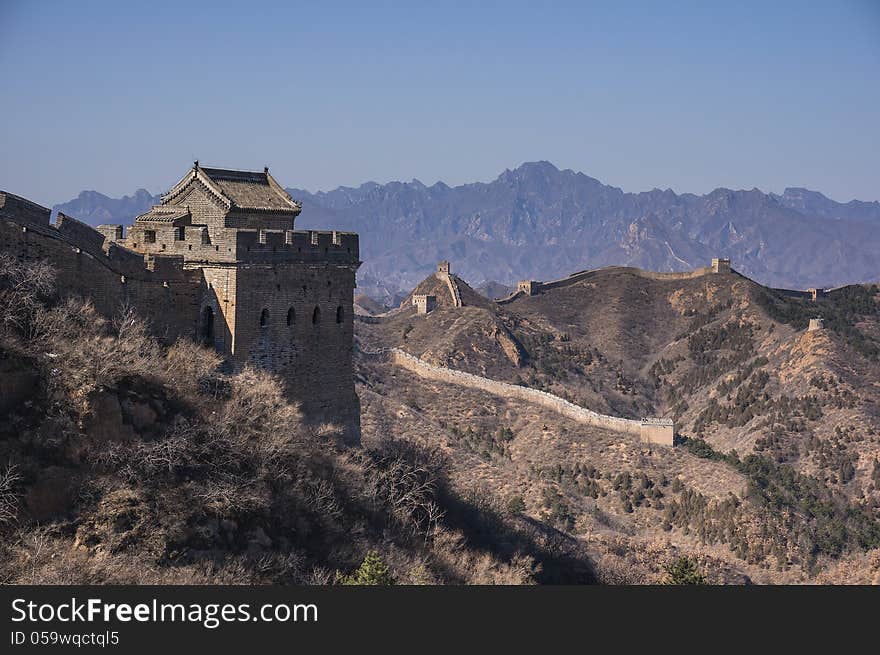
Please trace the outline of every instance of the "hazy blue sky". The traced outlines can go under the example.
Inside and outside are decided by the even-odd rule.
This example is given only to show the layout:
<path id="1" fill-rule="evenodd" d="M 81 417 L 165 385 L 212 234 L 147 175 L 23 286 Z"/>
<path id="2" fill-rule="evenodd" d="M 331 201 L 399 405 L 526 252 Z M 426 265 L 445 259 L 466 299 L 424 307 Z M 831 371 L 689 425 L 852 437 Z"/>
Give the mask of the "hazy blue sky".
<path id="1" fill-rule="evenodd" d="M 67 200 L 83 188 L 118 196 L 143 186 L 154 192 L 167 189 L 198 157 L 203 163 L 257 169 L 268 163 L 282 184 L 313 189 L 417 177 L 425 183 L 486 180 L 525 161 L 545 159 L 631 191 L 670 187 L 677 191 L 705 192 L 719 186 L 781 192 L 785 186 L 808 186 L 839 200 L 880 198 L 880 0 L 775 2 L 442 3 L 222 2 L 67 2 L 0 0 L 0 187 L 46 204 Z"/>

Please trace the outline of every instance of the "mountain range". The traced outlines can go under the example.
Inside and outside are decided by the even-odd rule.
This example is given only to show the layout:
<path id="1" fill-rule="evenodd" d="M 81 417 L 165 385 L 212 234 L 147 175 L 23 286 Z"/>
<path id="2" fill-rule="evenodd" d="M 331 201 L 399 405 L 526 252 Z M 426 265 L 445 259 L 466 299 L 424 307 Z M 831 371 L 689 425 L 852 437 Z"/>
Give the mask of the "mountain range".
<path id="1" fill-rule="evenodd" d="M 659 189 L 631 194 L 573 170 L 560 170 L 546 160 L 503 171 L 493 182 L 449 186 L 440 181 L 429 187 L 418 181 L 374 183 L 314 193 L 291 187 L 289 193 L 304 204 L 298 227 L 357 231 L 360 235 L 363 264 L 359 273 L 360 290 L 378 299 L 396 300 L 431 271 L 438 260 L 450 259 L 457 274 L 477 285 L 492 281 L 510 285 L 519 279 L 554 279 L 578 270 L 613 265 L 630 265 L 657 271 L 685 270 L 706 265 L 712 257 L 731 257 L 735 269 L 766 284 L 798 288 L 880 280 L 880 201 L 837 203 L 817 191 L 789 187 L 781 195 L 753 190 L 716 189 L 705 196 Z M 94 225 L 109 222 L 126 223 L 160 199 L 143 190 L 117 200 L 90 190 L 54 208 Z"/>

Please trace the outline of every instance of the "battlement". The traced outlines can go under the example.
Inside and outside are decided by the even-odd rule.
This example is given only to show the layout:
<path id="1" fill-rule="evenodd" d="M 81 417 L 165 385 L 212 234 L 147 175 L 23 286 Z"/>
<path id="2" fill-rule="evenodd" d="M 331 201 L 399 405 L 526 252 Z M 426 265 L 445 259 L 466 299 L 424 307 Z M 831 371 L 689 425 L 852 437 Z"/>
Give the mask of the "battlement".
<path id="1" fill-rule="evenodd" d="M 813 318 L 809 320 L 808 328 L 808 332 L 823 330 L 825 326 L 824 323 L 824 319 L 820 318 Z"/>
<path id="2" fill-rule="evenodd" d="M 263 260 L 268 255 L 273 259 L 286 258 L 295 260 L 308 259 L 323 259 L 356 262 L 359 256 L 359 236 L 354 233 L 335 231 L 293 230 L 235 230 L 234 234 L 236 258 L 241 261 Z"/>
<path id="3" fill-rule="evenodd" d="M 339 424 L 348 443 L 359 441 L 359 408 L 352 367 L 353 329 L 353 293 L 359 261 L 359 235 L 340 231 L 293 230 L 294 220 L 302 208 L 268 174 L 201 168 L 197 163 L 168 196 L 128 226 L 107 223 L 95 229 L 62 213 L 50 224 L 51 210 L 11 194 L 0 192 L 0 248 L 24 261 L 45 260 L 57 270 L 58 293 L 87 296 L 104 316 L 116 316 L 121 306 L 131 307 L 147 320 L 156 337 L 168 342 L 187 337 L 217 350 L 233 368 L 253 366 L 274 372 L 283 381 L 288 397 L 300 406 L 307 421 Z"/>
<path id="4" fill-rule="evenodd" d="M 0 192 L 0 217 L 21 226 L 25 229 L 32 228 L 28 240 L 36 246 L 34 239 L 43 237 L 59 242 L 55 249 L 60 247 L 72 257 L 86 257 L 105 267 L 121 278 L 148 281 L 159 284 L 181 280 L 183 276 L 183 257 L 145 255 L 123 247 L 116 241 L 122 232 L 122 225 L 104 225 L 96 229 L 63 213 L 59 213 L 54 224 L 50 223 L 51 210 L 14 195 Z"/>
<path id="5" fill-rule="evenodd" d="M 118 240 L 120 244 L 142 253 L 182 255 L 187 262 L 248 263 L 266 263 L 292 261 L 322 261 L 352 264 L 359 262 L 359 236 L 354 233 L 335 231 L 247 229 L 232 228 L 215 229 L 212 234 L 205 225 L 188 225 L 182 226 L 140 223 L 130 227 L 125 239 Z M 112 239 L 117 233 L 114 226 L 107 226 L 106 235 Z"/>
<path id="6" fill-rule="evenodd" d="M 50 222 L 51 210 L 19 196 L 2 191 L 0 191 L 0 217 L 15 221 L 23 226 L 31 225 L 44 227 L 48 227 Z"/>

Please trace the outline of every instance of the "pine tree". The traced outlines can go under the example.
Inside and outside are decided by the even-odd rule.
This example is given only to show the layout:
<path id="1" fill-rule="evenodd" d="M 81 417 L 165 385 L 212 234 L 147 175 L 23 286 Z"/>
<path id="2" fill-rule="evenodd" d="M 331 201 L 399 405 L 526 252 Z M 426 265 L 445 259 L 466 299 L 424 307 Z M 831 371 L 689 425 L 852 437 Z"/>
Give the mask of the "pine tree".
<path id="1" fill-rule="evenodd" d="M 395 580 L 388 566 L 384 561 L 379 553 L 375 551 L 369 551 L 358 569 L 352 575 L 341 577 L 341 584 L 346 585 L 395 585 Z"/>
<path id="2" fill-rule="evenodd" d="M 707 584 L 706 579 L 699 570 L 695 562 L 688 557 L 682 556 L 674 562 L 668 564 L 664 567 L 667 577 L 662 584 L 670 585 L 700 585 Z"/>

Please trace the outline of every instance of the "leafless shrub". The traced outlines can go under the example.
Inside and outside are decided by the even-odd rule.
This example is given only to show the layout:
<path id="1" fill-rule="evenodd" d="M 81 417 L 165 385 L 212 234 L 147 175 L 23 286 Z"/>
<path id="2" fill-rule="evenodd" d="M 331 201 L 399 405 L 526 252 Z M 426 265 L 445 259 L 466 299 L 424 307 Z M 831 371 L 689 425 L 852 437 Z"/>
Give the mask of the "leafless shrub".
<path id="1" fill-rule="evenodd" d="M 196 495 L 205 503 L 208 509 L 221 516 L 266 510 L 269 504 L 268 495 L 257 478 L 238 478 L 232 476 L 222 480 L 208 480 L 204 486 L 204 491 Z"/>
<path id="2" fill-rule="evenodd" d="M 0 253 L 0 322 L 5 330 L 11 330 L 28 339 L 33 337 L 35 315 L 42 311 L 42 302 L 53 292 L 55 279 L 55 269 L 45 261 L 23 262 L 7 253 Z"/>
<path id="3" fill-rule="evenodd" d="M 14 465 L 10 465 L 3 473 L 0 473 L 0 526 L 7 525 L 13 523 L 17 520 L 19 497 L 16 487 L 21 478 L 18 474 Z"/>
<path id="4" fill-rule="evenodd" d="M 250 559 L 248 568 L 263 579 L 298 584 L 305 582 L 308 578 L 305 572 L 306 568 L 305 558 L 299 552 L 289 552 L 285 553 L 265 553 Z"/>
<path id="5" fill-rule="evenodd" d="M 193 466 L 201 453 L 197 447 L 195 438 L 197 431 L 194 425 L 184 418 L 178 418 L 161 439 L 154 441 L 141 441 L 133 444 L 123 443 L 111 443 L 102 447 L 92 454 L 91 461 L 97 467 L 104 470 L 114 470 L 122 474 L 129 481 L 140 478 L 149 478 L 158 474 L 172 474 L 187 466 Z"/>
<path id="6" fill-rule="evenodd" d="M 112 386 L 122 378 L 135 376 L 154 377 L 161 361 L 161 348 L 149 333 L 147 324 L 125 307 L 113 322 L 109 323 L 99 314 L 90 301 L 77 298 L 68 298 L 57 306 L 37 313 L 34 332 L 42 348 L 50 357 L 54 383 L 78 395 L 83 395 L 96 388 Z"/>
<path id="7" fill-rule="evenodd" d="M 326 586 L 331 584 L 334 578 L 334 573 L 328 569 L 318 566 L 312 568 L 306 580 L 306 584 L 320 586 Z"/>
<path id="8" fill-rule="evenodd" d="M 308 495 L 310 508 L 321 516 L 332 520 L 340 517 L 342 513 L 341 507 L 332 484 L 327 479 L 322 479 L 308 486 Z"/>
<path id="9" fill-rule="evenodd" d="M 204 390 L 204 381 L 216 377 L 216 372 L 221 363 L 222 359 L 216 351 L 206 348 L 186 339 L 180 339 L 167 349 L 165 355 L 162 370 L 162 377 L 177 391 L 191 396 L 194 390 Z"/>
<path id="10" fill-rule="evenodd" d="M 284 468 L 283 464 L 295 452 L 297 443 L 303 439 L 303 418 L 298 408 L 290 404 L 284 396 L 282 386 L 276 378 L 267 372 L 248 368 L 232 377 L 230 398 L 223 404 L 218 421 L 222 435 L 229 439 L 237 451 L 245 451 L 251 454 L 259 464 L 264 474 L 271 477 L 278 476 Z"/>
<path id="11" fill-rule="evenodd" d="M 26 565 L 31 573 L 29 584 L 45 584 L 45 581 L 40 578 L 38 574 L 45 560 L 48 556 L 48 535 L 46 529 L 38 527 L 29 533 L 23 543 L 26 556 Z"/>
<path id="12" fill-rule="evenodd" d="M 442 458 L 438 453 L 431 451 L 417 451 L 401 444 L 389 444 L 384 452 L 374 454 L 374 467 L 372 477 L 372 487 L 374 496 L 391 509 L 401 522 L 410 525 L 427 538 L 443 517 L 443 512 L 436 500 L 443 463 Z"/>

